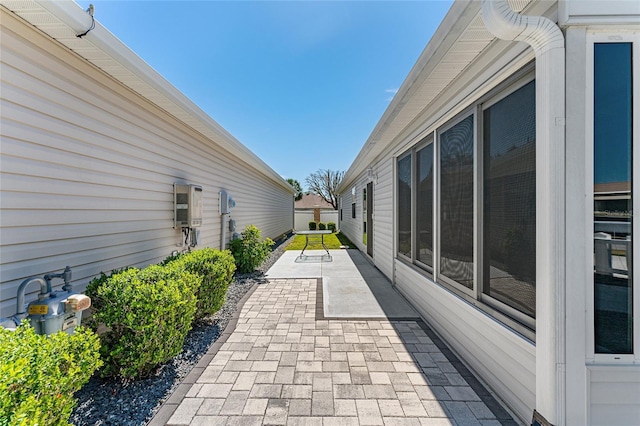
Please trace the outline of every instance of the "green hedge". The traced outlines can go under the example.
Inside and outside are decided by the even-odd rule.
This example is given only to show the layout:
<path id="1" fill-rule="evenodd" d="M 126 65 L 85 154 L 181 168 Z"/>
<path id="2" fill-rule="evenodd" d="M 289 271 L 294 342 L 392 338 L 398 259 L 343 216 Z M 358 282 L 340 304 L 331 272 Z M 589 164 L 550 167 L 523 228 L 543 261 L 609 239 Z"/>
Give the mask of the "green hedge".
<path id="1" fill-rule="evenodd" d="M 49 336 L 36 334 L 33 328 L 25 321 L 14 332 L 0 327 L 0 425 L 22 425 L 26 426 L 47 425 L 69 425 L 68 421 L 76 402 L 73 396 L 90 378 L 94 372 L 102 363 L 99 357 L 99 339 L 94 333 L 84 327 L 77 327 L 72 335 L 62 332 L 56 333 Z"/>
<path id="2" fill-rule="evenodd" d="M 332 231 L 333 232 L 337 231 L 336 230 L 336 224 L 333 222 L 328 222 L 327 225 L 327 229 Z"/>
<path id="3" fill-rule="evenodd" d="M 317 225 L 315 221 L 311 221 L 308 223 L 309 229 L 310 230 L 315 230 L 317 229 Z"/>
<path id="4" fill-rule="evenodd" d="M 326 224 L 322 222 L 319 222 L 318 227 L 319 230 L 326 230 Z"/>
<path id="5" fill-rule="evenodd" d="M 164 265 L 176 263 L 181 267 L 190 272 L 202 277 L 202 282 L 196 294 L 197 301 L 197 305 L 194 321 L 213 314 L 219 310 L 225 302 L 227 290 L 233 279 L 233 275 L 236 269 L 234 258 L 229 250 L 223 251 L 211 248 L 204 248 L 168 258 L 163 263 Z"/>
<path id="6" fill-rule="evenodd" d="M 261 231 L 254 225 L 247 225 L 242 233 L 240 238 L 234 239 L 230 241 L 230 249 L 235 261 L 238 271 L 242 273 L 252 272 L 260 265 L 264 262 L 271 252 L 271 247 L 274 243 L 269 237 L 261 241 Z"/>
<path id="7" fill-rule="evenodd" d="M 100 335 L 101 344 L 101 355 L 105 365 L 101 373 L 104 376 L 116 375 L 124 378 L 135 378 L 145 376 L 160 364 L 167 361 L 181 351 L 187 334 L 191 327 L 196 309 L 196 294 L 202 282 L 202 277 L 187 271 L 181 262 L 171 262 L 165 266 L 151 265 L 143 269 L 131 268 L 111 275 L 98 278 L 87 287 L 87 293 L 93 300 L 93 324 L 104 324 L 109 330 Z"/>

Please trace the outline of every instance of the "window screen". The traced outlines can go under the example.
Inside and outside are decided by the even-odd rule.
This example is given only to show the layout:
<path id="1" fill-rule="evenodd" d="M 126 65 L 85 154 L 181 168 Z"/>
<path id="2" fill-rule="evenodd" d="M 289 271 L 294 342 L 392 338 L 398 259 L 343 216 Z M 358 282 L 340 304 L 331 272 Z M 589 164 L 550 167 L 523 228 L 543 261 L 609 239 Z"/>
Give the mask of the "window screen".
<path id="1" fill-rule="evenodd" d="M 419 261 L 433 268 L 433 219 L 434 193 L 433 189 L 434 181 L 433 144 L 430 144 L 416 152 L 416 169 L 417 178 L 416 201 L 417 205 L 416 214 L 417 250 L 416 257 Z"/>
<path id="2" fill-rule="evenodd" d="M 535 82 L 531 82 L 484 110 L 483 116 L 484 166 L 484 213 L 483 292 L 531 317 L 535 317 L 536 295 L 536 172 L 535 154 L 536 131 L 535 100 Z"/>
<path id="3" fill-rule="evenodd" d="M 474 208 L 473 204 L 474 176 L 473 146 L 474 140 L 474 116 L 469 116 L 444 132 L 440 136 L 440 168 L 441 172 L 440 195 L 441 204 L 440 209 L 440 272 L 445 276 L 461 284 L 469 289 L 473 288 Z"/>
<path id="4" fill-rule="evenodd" d="M 398 161 L 398 250 L 399 253 L 410 258 L 412 256 L 411 243 L 411 178 L 412 174 L 411 169 L 411 155 L 407 155 Z"/>

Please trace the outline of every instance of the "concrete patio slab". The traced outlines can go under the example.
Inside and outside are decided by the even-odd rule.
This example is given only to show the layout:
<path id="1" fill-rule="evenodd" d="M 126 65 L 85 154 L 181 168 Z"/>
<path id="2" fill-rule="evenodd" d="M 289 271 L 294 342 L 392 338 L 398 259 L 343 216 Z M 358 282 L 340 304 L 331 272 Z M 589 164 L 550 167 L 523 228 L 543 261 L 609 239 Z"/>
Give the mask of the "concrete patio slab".
<path id="1" fill-rule="evenodd" d="M 393 287 L 388 279 L 358 250 L 330 250 L 331 258 L 322 250 L 307 250 L 304 257 L 300 257 L 300 250 L 291 250 L 284 253 L 280 258 L 266 273 L 267 279 L 284 278 L 321 278 L 324 314 L 325 318 L 413 319 L 420 319 L 419 315 Z"/>

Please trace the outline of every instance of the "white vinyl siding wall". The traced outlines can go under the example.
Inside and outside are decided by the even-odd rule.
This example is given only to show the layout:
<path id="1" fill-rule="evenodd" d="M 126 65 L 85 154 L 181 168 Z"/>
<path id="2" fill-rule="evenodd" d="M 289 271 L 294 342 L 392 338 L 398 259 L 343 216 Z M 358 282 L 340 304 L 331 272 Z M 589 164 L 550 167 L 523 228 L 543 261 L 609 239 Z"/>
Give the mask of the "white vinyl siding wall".
<path id="1" fill-rule="evenodd" d="M 606 366 L 591 366 L 587 367 L 589 403 L 589 417 L 591 425 L 608 425 L 612 424 L 625 425 L 637 425 L 640 418 L 640 369 L 626 366 Z"/>
<path id="2" fill-rule="evenodd" d="M 100 272 L 131 265 L 142 266 L 159 261 L 178 249 L 183 237 L 180 230 L 173 230 L 173 182 L 200 184 L 203 189 L 203 224 L 200 228 L 200 247 L 220 247 L 221 223 L 218 211 L 218 192 L 225 188 L 238 204 L 230 216 L 237 221 L 237 232 L 241 232 L 246 224 L 254 224 L 262 230 L 263 237 L 277 237 L 293 229 L 293 197 L 286 185 L 266 176 L 120 84 L 12 15 L 2 11 L 1 101 L 2 119 L 1 196 L 2 220 L 1 226 L 0 317 L 14 315 L 17 286 L 26 278 L 72 267 L 74 289 L 82 291 L 89 280 Z"/>
<path id="3" fill-rule="evenodd" d="M 362 212 L 362 195 L 361 193 L 362 187 L 355 184 L 353 184 L 341 195 L 343 212 L 342 213 L 342 218 L 340 222 L 340 231 L 353 243 L 361 250 L 363 249 L 362 240 L 362 226 L 361 222 Z M 352 203 L 356 202 L 356 217 L 352 219 Z M 356 195 L 352 197 L 352 193 L 351 189 L 356 185 Z"/>
<path id="4" fill-rule="evenodd" d="M 376 165 L 374 169 L 376 177 L 374 180 L 373 189 L 374 214 L 373 223 L 374 262 L 378 269 L 391 280 L 393 280 L 393 244 L 388 243 L 393 240 L 393 211 L 394 207 L 393 196 L 393 159 L 386 159 Z"/>

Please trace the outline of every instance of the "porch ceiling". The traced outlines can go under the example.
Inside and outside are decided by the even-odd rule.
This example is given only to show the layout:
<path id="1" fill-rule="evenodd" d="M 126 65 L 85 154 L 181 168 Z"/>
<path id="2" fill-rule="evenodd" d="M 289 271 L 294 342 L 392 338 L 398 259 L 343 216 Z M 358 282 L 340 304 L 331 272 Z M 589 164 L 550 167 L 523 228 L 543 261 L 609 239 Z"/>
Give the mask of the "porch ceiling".
<path id="1" fill-rule="evenodd" d="M 343 179 L 339 192 L 347 191 L 357 177 L 388 147 L 399 141 L 396 139 L 436 100 L 496 38 L 485 28 L 480 11 L 481 1 L 456 1 L 451 8 L 436 31 L 362 148 Z M 532 0 L 509 0 L 510 5 L 514 11 L 519 12 L 525 9 Z"/>
<path id="2" fill-rule="evenodd" d="M 284 188 L 293 191 L 289 184 L 263 161 L 222 127 L 99 23 L 95 22 L 95 28 L 82 38 L 76 37 L 91 26 L 91 17 L 74 2 L 68 1 L 15 0 L 3 0 L 1 5 L 77 54 L 122 84 L 178 119 L 219 146 L 235 155 L 278 183 Z"/>

